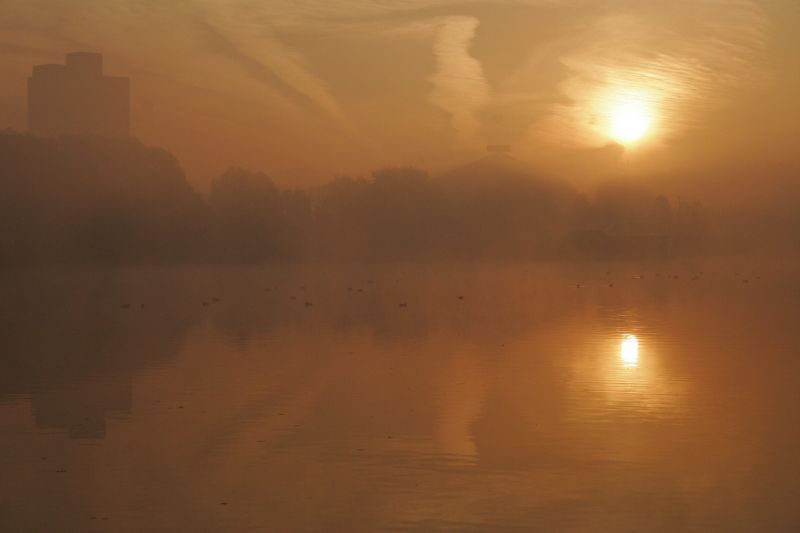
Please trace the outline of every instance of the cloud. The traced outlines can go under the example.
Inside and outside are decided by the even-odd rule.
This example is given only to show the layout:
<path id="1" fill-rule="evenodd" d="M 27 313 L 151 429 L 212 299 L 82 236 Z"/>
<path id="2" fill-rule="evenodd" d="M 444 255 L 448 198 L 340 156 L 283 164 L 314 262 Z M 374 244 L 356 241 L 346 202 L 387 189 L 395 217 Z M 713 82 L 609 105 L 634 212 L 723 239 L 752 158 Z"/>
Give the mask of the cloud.
<path id="1" fill-rule="evenodd" d="M 202 23 L 215 40 L 218 50 L 240 64 L 250 76 L 279 93 L 295 104 L 302 106 L 315 113 L 322 112 L 352 134 L 355 129 L 338 103 L 328 90 L 326 82 L 318 77 L 304 65 L 303 57 L 284 43 L 276 36 L 268 17 L 269 10 L 262 10 L 250 3 L 233 2 L 229 3 L 207 2 Z"/>
<path id="2" fill-rule="evenodd" d="M 459 142 L 463 145 L 471 147 L 478 144 L 478 133 L 481 127 L 479 112 L 490 100 L 490 92 L 481 65 L 468 51 L 480 22 L 476 17 L 456 16 L 443 18 L 438 22 L 434 40 L 433 49 L 436 59 L 437 70 L 430 80 L 433 86 L 429 101 L 449 114 Z"/>
<path id="3" fill-rule="evenodd" d="M 604 113 L 613 95 L 633 89 L 645 94 L 657 111 L 657 139 L 667 143 L 709 126 L 708 115 L 740 101 L 742 92 L 768 86 L 774 77 L 788 78 L 773 59 L 780 53 L 786 66 L 798 56 L 791 50 L 792 15 L 778 21 L 775 13 L 797 13 L 796 0 L 699 0 L 672 2 L 629 0 L 282 0 L 70 0 L 4 0 L 0 5 L 0 126 L 20 126 L 24 117 L 24 82 L 32 63 L 61 60 L 64 52 L 82 48 L 103 50 L 111 73 L 132 75 L 141 112 L 136 121 L 148 141 L 181 148 L 180 157 L 196 168 L 205 168 L 210 146 L 219 146 L 218 161 L 260 162 L 269 145 L 268 164 L 281 165 L 280 170 L 314 165 L 340 172 L 361 172 L 370 156 L 392 161 L 445 166 L 482 151 L 485 143 L 511 143 L 519 156 L 538 160 L 540 154 L 602 146 L 608 142 Z M 787 36 L 779 53 L 769 49 L 776 24 L 785 26 Z M 320 155 L 312 162 L 307 156 L 309 145 Z M 148 113 L 148 109 L 168 109 L 169 113 Z"/>
<path id="4" fill-rule="evenodd" d="M 583 30 L 562 44 L 563 54 L 561 60 L 571 73 L 560 85 L 560 91 L 569 101 L 553 107 L 548 121 L 532 125 L 529 137 L 548 142 L 567 140 L 577 145 L 597 145 L 607 141 L 607 112 L 613 100 L 623 94 L 636 93 L 656 111 L 657 133 L 654 137 L 664 141 L 701 126 L 708 113 L 729 102 L 744 90 L 767 83 L 770 75 L 762 59 L 766 49 L 770 23 L 760 3 L 753 1 L 721 2 L 717 0 L 699 0 L 689 3 L 660 3 L 618 2 L 612 8 L 592 12 L 585 20 Z"/>

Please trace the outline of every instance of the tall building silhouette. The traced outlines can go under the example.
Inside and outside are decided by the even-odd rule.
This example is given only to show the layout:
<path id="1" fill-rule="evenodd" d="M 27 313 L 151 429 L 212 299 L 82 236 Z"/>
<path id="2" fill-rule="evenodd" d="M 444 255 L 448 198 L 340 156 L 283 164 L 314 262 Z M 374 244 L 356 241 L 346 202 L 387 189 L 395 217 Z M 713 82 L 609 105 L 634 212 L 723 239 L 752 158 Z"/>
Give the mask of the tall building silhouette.
<path id="1" fill-rule="evenodd" d="M 128 136 L 130 125 L 130 78 L 103 75 L 102 55 L 97 53 L 75 52 L 66 55 L 66 64 L 35 65 L 28 81 L 28 124 L 30 131 L 39 134 L 50 135 L 88 134 L 116 136 Z"/>

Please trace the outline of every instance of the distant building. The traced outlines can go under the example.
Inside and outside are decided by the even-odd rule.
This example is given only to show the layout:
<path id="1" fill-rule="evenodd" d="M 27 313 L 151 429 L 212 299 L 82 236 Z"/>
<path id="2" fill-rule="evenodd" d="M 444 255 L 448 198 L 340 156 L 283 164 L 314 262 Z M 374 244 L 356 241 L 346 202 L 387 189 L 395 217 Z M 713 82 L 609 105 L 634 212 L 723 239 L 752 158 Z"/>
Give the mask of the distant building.
<path id="1" fill-rule="evenodd" d="M 102 55 L 97 53 L 75 52 L 66 55 L 66 64 L 50 64 L 34 66 L 32 74 L 28 81 L 28 124 L 31 132 L 46 135 L 91 134 L 97 135 L 124 136 L 129 135 L 130 123 L 130 82 L 128 77 L 115 77 L 103 75 Z"/>

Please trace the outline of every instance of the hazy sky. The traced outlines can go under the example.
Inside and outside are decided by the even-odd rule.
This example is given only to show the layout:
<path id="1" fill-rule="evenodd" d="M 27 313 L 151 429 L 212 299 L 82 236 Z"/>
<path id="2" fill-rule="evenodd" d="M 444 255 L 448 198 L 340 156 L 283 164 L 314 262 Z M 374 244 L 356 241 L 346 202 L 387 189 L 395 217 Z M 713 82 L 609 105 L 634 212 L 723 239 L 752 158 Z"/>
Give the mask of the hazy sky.
<path id="1" fill-rule="evenodd" d="M 415 0 L 0 0 L 0 127 L 25 128 L 25 82 L 33 63 L 63 62 L 63 53 L 79 50 L 103 51 L 107 73 L 132 76 L 134 133 L 144 141 L 170 149 L 182 160 L 193 181 L 202 187 L 227 164 L 236 164 L 266 171 L 282 183 L 311 183 L 342 173 L 361 173 L 383 164 L 415 164 L 435 171 L 483 155 L 487 144 L 512 144 L 515 156 L 549 172 L 568 173 L 578 180 L 627 168 L 667 175 L 706 176 L 717 180 L 740 171 L 798 173 L 800 127 L 800 1 L 794 0 L 501 0 L 489 1 Z M 643 138 L 623 151 L 606 147 L 615 137 L 615 121 L 627 108 L 647 122 Z"/>

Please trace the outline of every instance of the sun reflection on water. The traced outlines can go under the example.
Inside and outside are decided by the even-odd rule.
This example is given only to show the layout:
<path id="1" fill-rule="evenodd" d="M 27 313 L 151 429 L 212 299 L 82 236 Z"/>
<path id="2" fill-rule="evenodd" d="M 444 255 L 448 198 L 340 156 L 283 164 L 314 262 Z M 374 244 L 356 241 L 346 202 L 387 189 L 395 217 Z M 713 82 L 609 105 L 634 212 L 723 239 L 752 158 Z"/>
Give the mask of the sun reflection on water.
<path id="1" fill-rule="evenodd" d="M 639 358 L 639 343 L 638 338 L 634 335 L 629 334 L 623 338 L 620 349 L 620 356 L 623 362 L 626 367 L 634 367 L 638 366 Z"/>

